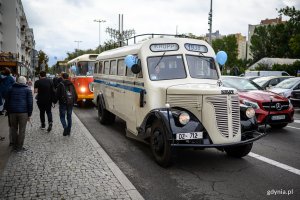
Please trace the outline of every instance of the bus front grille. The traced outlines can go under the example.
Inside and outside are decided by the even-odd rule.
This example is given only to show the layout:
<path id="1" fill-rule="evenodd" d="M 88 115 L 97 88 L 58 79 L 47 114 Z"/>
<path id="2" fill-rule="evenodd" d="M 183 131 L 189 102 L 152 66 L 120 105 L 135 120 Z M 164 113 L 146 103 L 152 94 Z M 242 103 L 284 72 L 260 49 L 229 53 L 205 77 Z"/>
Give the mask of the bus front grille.
<path id="1" fill-rule="evenodd" d="M 215 114 L 217 126 L 219 131 L 224 137 L 228 138 L 230 137 L 230 133 L 232 133 L 232 137 L 234 137 L 239 133 L 240 127 L 240 117 L 239 100 L 237 95 L 228 96 L 226 95 L 222 95 L 218 96 L 206 97 L 207 102 L 212 104 L 215 111 Z"/>
<path id="2" fill-rule="evenodd" d="M 196 108 L 200 110 L 202 107 L 202 97 L 198 95 L 167 95 L 167 103 L 170 104 L 171 107 L 183 107 L 192 108 Z"/>

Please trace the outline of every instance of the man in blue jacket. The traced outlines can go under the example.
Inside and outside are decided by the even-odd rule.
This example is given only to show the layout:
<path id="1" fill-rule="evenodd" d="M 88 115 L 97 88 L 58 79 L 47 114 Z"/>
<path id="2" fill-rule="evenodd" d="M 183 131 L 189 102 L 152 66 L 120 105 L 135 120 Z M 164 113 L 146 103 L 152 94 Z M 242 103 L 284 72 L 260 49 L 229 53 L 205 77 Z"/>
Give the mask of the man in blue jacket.
<path id="1" fill-rule="evenodd" d="M 19 151 L 25 150 L 23 147 L 25 136 L 25 132 L 27 123 L 30 119 L 33 109 L 33 97 L 31 89 L 26 85 L 26 79 L 24 76 L 20 76 L 17 81 L 8 92 L 7 94 L 5 106 L 9 116 L 10 130 L 11 135 L 12 133 L 12 143 L 14 147 L 14 150 Z"/>

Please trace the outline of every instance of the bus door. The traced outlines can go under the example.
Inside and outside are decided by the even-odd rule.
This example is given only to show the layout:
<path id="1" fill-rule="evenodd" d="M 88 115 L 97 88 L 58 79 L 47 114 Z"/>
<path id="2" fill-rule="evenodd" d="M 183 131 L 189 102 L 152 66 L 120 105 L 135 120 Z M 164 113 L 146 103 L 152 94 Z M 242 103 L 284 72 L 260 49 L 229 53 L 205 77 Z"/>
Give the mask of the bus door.
<path id="1" fill-rule="evenodd" d="M 118 59 L 116 65 L 117 63 L 117 72 L 116 72 L 118 80 L 117 81 L 119 82 L 116 82 L 117 86 L 116 88 L 115 86 L 114 97 L 114 109 L 118 112 L 121 117 L 125 119 L 126 118 L 125 107 L 126 107 L 125 94 L 126 86 L 125 88 L 124 84 L 125 66 L 124 59 Z"/>

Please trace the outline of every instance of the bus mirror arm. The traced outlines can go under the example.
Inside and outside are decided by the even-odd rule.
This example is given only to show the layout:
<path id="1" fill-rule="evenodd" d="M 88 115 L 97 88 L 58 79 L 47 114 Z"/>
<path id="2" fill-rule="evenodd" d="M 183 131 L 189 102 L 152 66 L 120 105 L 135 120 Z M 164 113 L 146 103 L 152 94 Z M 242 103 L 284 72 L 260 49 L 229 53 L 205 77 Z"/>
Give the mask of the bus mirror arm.
<path id="1" fill-rule="evenodd" d="M 145 96 L 146 92 L 143 88 L 140 92 L 140 107 L 144 107 L 145 103 L 146 103 L 144 99 L 145 99 Z"/>

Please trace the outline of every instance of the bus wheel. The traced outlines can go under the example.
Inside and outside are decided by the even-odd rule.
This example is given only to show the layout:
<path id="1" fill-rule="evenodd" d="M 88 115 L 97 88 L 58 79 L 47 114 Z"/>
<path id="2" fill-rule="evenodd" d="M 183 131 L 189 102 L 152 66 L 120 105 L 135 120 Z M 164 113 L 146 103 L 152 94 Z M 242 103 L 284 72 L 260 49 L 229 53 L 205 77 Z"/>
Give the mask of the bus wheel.
<path id="1" fill-rule="evenodd" d="M 253 143 L 251 143 L 247 144 L 238 146 L 228 147 L 224 149 L 228 156 L 239 158 L 246 156 L 251 151 Z"/>
<path id="2" fill-rule="evenodd" d="M 160 166 L 164 167 L 168 167 L 171 163 L 171 146 L 169 141 L 167 137 L 167 133 L 166 130 L 161 121 L 157 120 L 152 124 L 151 128 L 151 132 L 150 143 L 151 149 L 156 161 Z"/>
<path id="3" fill-rule="evenodd" d="M 110 124 L 114 123 L 115 119 L 115 115 L 108 111 L 104 108 L 102 103 L 100 101 L 98 104 L 98 119 L 101 124 Z"/>

